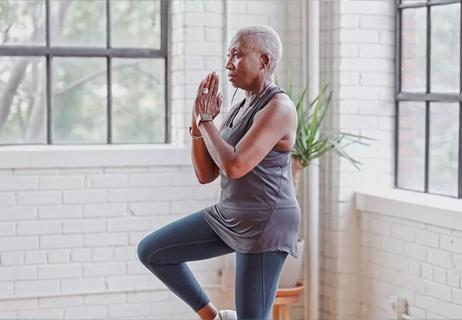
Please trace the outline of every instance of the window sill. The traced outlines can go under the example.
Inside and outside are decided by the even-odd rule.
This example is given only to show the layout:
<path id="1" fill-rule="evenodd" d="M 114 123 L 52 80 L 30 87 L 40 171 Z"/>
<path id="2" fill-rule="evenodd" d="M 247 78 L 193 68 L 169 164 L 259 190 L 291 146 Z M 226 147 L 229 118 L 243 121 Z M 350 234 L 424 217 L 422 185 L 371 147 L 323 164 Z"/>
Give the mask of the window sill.
<path id="1" fill-rule="evenodd" d="M 190 146 L 167 144 L 163 145 L 80 145 L 76 146 L 64 145 L 42 146 L 4 146 L 0 147 L 0 169 L 19 168 L 53 168 L 86 167 L 137 166 L 186 166 L 191 165 Z"/>
<path id="2" fill-rule="evenodd" d="M 396 189 L 387 189 L 385 190 L 377 190 L 357 191 L 355 197 L 356 208 L 361 211 L 374 212 L 385 215 L 440 226 L 445 228 L 462 230 L 462 200 L 449 198 L 427 194 Z"/>

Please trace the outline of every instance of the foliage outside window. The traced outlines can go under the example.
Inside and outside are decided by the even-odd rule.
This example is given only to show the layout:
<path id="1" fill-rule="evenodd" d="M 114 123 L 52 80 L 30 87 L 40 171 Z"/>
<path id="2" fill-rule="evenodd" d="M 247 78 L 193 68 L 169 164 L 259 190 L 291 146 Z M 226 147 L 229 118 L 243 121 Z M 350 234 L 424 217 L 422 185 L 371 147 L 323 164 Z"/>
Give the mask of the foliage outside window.
<path id="1" fill-rule="evenodd" d="M 399 0 L 397 7 L 396 113 L 395 140 L 395 184 L 398 188 L 448 196 L 462 198 L 462 129 L 461 60 L 461 2 L 452 0 Z"/>
<path id="2" fill-rule="evenodd" d="M 166 91 L 167 23 L 167 2 L 163 0 L 137 1 L 126 0 L 0 0 L 0 145 L 53 144 L 95 144 L 162 143 L 168 142 Z"/>

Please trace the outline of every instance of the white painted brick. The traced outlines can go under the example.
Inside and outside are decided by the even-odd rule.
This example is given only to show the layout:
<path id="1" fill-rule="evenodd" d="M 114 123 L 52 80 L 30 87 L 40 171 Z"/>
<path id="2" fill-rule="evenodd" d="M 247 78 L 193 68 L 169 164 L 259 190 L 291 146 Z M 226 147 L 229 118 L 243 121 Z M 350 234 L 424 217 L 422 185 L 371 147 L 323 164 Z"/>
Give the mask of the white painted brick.
<path id="1" fill-rule="evenodd" d="M 79 296 L 58 296 L 56 297 L 43 297 L 39 298 L 39 307 L 44 309 L 49 308 L 63 308 L 73 306 L 77 306 L 82 305 L 84 300 L 83 297 Z"/>
<path id="2" fill-rule="evenodd" d="M 4 191 L 27 190 L 34 190 L 38 189 L 38 181 L 37 177 L 25 176 L 19 176 L 15 175 L 11 176 L 0 175 L 0 191 Z"/>
<path id="3" fill-rule="evenodd" d="M 171 205 L 171 210 L 172 214 L 192 213 L 200 210 L 211 205 L 213 205 L 213 201 L 207 200 L 192 200 L 188 201 L 182 201 L 172 202 Z"/>
<path id="4" fill-rule="evenodd" d="M 127 214 L 127 204 L 99 204 L 93 205 L 84 205 L 83 216 L 87 218 L 100 217 L 112 217 L 123 216 Z"/>
<path id="5" fill-rule="evenodd" d="M 15 265 L 22 265 L 24 262 L 23 252 L 8 252 L 6 253 L 2 253 L 0 257 L 1 264 L 2 266 Z"/>
<path id="6" fill-rule="evenodd" d="M 151 309 L 151 307 L 149 303 L 134 303 L 132 304 L 128 304 L 110 305 L 109 308 L 109 317 L 133 317 L 146 316 L 150 315 Z"/>
<path id="7" fill-rule="evenodd" d="M 404 246 L 404 255 L 415 260 L 424 261 L 426 261 L 426 251 L 425 247 L 420 246 L 409 243 L 405 243 Z"/>
<path id="8" fill-rule="evenodd" d="M 447 273 L 446 284 L 452 287 L 459 288 L 460 288 L 461 280 L 460 273 L 454 270 L 448 270 Z"/>
<path id="9" fill-rule="evenodd" d="M 200 13 L 188 13 L 186 17 L 185 18 L 185 27 L 198 26 L 218 27 L 222 26 L 223 21 L 221 15 L 213 13 L 210 13 L 202 12 Z"/>
<path id="10" fill-rule="evenodd" d="M 49 279 L 72 278 L 80 278 L 82 275 L 82 266 L 79 264 L 63 264 L 59 265 L 38 266 L 38 279 Z"/>
<path id="11" fill-rule="evenodd" d="M 185 1 L 184 2 L 184 8 L 185 12 L 203 12 L 204 10 L 204 2 L 202 1 L 195 1 L 187 0 Z"/>
<path id="12" fill-rule="evenodd" d="M 0 283 L 0 298 L 6 297 L 4 298 L 6 298 L 10 297 L 14 295 L 14 286 L 13 281 L 9 282 L 3 281 L 1 282 Z M 2 319 L 1 313 L 0 315 L 0 319 Z"/>
<path id="13" fill-rule="evenodd" d="M 126 268 L 125 263 L 120 262 L 114 263 L 109 263 L 105 262 L 107 263 L 99 263 L 85 264 L 83 268 L 84 268 L 84 276 L 87 277 L 104 276 L 124 274 L 126 273 Z"/>
<path id="14" fill-rule="evenodd" d="M 150 219 L 146 218 L 117 218 L 115 219 L 107 219 L 107 231 L 111 232 L 116 231 L 135 231 L 150 230 Z"/>
<path id="15" fill-rule="evenodd" d="M 88 177 L 88 182 L 92 188 L 108 188 L 127 187 L 128 185 L 128 179 L 127 175 L 117 175 L 105 174 L 103 175 L 97 175 Z"/>
<path id="16" fill-rule="evenodd" d="M 360 81 L 361 85 L 382 86 L 393 86 L 394 84 L 394 78 L 393 74 L 388 74 L 377 72 L 364 72 L 360 74 Z"/>
<path id="17" fill-rule="evenodd" d="M 73 261 L 77 262 L 78 261 L 91 261 L 91 254 L 92 250 L 89 248 L 78 248 L 76 249 L 72 249 L 70 252 L 70 260 Z"/>
<path id="18" fill-rule="evenodd" d="M 137 253 L 136 255 L 137 248 L 134 246 L 130 246 L 128 247 L 119 247 L 115 248 L 114 257 L 115 261 L 123 261 L 138 260 Z"/>
<path id="19" fill-rule="evenodd" d="M 11 223 L 0 223 L 0 235 L 3 236 L 7 236 L 14 235 L 15 233 L 15 223 L 9 222 Z"/>
<path id="20" fill-rule="evenodd" d="M 31 266 L 13 266 L 3 267 L 3 265 L 0 269 L 0 280 L 28 280 L 37 279 L 37 275 L 36 268 Z"/>
<path id="21" fill-rule="evenodd" d="M 108 294 L 96 294 L 88 295 L 84 297 L 84 301 L 86 305 L 99 305 L 118 304 L 127 302 L 127 295 L 124 293 L 110 293 Z"/>
<path id="22" fill-rule="evenodd" d="M 48 252 L 47 254 L 48 262 L 51 263 L 61 263 L 68 262 L 69 260 L 69 253 L 67 250 L 63 250 L 59 249 L 61 250 L 53 250 Z"/>
<path id="23" fill-rule="evenodd" d="M 138 261 L 130 261 L 128 262 L 127 263 L 127 274 L 146 274 L 148 271 L 145 266 Z M 194 269 L 192 268 L 191 269 L 194 273 Z M 190 266 L 191 268 L 191 263 Z"/>
<path id="24" fill-rule="evenodd" d="M 0 193 L 0 206 L 9 206 L 14 205 L 14 194 L 12 193 Z"/>
<path id="25" fill-rule="evenodd" d="M 459 305 L 462 305 L 462 290 L 453 288 L 452 291 L 452 302 Z"/>
<path id="26" fill-rule="evenodd" d="M 95 234 L 97 235 L 90 234 L 86 234 L 85 237 L 85 246 L 91 246 L 89 247 L 98 246 L 113 246 L 124 245 L 128 244 L 128 235 L 125 233 L 105 233 L 103 234 Z"/>
<path id="27" fill-rule="evenodd" d="M 208 1 L 205 6 L 206 11 L 210 12 L 214 12 L 219 13 L 223 12 L 223 3 L 220 1 Z"/>
<path id="28" fill-rule="evenodd" d="M 79 307 L 70 307 L 65 309 L 65 319 L 107 319 L 107 306 L 83 306 Z"/>
<path id="29" fill-rule="evenodd" d="M 15 294 L 19 296 L 28 296 L 43 295 L 47 295 L 58 294 L 60 290 L 60 285 L 59 280 L 38 280 L 34 281 L 15 281 Z"/>
<path id="30" fill-rule="evenodd" d="M 38 248 L 39 239 L 35 236 L 16 236 L 14 237 L 0 237 L 0 252 L 12 251 L 29 250 L 33 250 Z"/>
<path id="31" fill-rule="evenodd" d="M 394 47 L 388 45 L 376 44 L 361 44 L 359 49 L 360 53 L 359 55 L 360 57 L 369 58 L 381 58 L 392 59 L 394 55 Z"/>
<path id="32" fill-rule="evenodd" d="M 38 206 L 38 215 L 39 219 L 64 219 L 81 217 L 83 212 L 82 206 L 78 205 L 58 205 L 54 206 Z"/>
<path id="33" fill-rule="evenodd" d="M 342 1 L 339 3 L 342 14 L 357 14 L 362 16 L 365 15 L 374 15 L 372 16 L 381 15 L 392 14 L 394 8 L 392 4 L 388 2 L 379 0 L 351 0 L 349 1 Z"/>
<path id="34" fill-rule="evenodd" d="M 25 259 L 25 264 L 42 264 L 47 263 L 47 255 L 45 251 L 30 251 L 24 253 Z"/>
<path id="35" fill-rule="evenodd" d="M 168 201 L 173 200 L 171 201 L 182 200 L 187 200 L 191 199 L 192 192 L 190 187 L 167 187 L 165 188 L 152 188 L 150 191 L 149 200 L 156 201 Z"/>
<path id="36" fill-rule="evenodd" d="M 116 189 L 108 190 L 107 199 L 110 202 L 116 202 L 137 201 L 144 201 L 149 200 L 150 196 L 150 189 L 140 188 L 132 188 L 128 189 Z"/>
<path id="37" fill-rule="evenodd" d="M 427 294 L 435 298 L 447 301 L 451 301 L 451 290 L 449 287 L 430 281 L 426 283 L 426 288 Z"/>
<path id="38" fill-rule="evenodd" d="M 360 20 L 360 17 L 356 15 L 343 15 L 335 17 L 335 20 L 339 20 L 340 26 L 341 28 L 348 29 L 358 29 Z"/>
<path id="39" fill-rule="evenodd" d="M 416 238 L 415 240 L 417 244 L 419 244 L 430 247 L 437 248 L 439 247 L 439 238 L 438 234 L 422 230 L 415 230 Z"/>
<path id="40" fill-rule="evenodd" d="M 139 203 L 130 203 L 129 206 L 129 211 L 132 215 L 137 216 L 150 216 L 150 215 L 154 216 L 168 214 L 170 213 L 170 203 L 168 202 L 141 202 Z"/>
<path id="41" fill-rule="evenodd" d="M 347 29 L 343 29 L 339 31 L 340 41 L 343 43 L 378 43 L 379 41 L 379 32 L 374 30 L 358 30 L 360 29 L 353 30 Z"/>
<path id="42" fill-rule="evenodd" d="M 421 275 L 421 267 L 420 263 L 412 260 L 409 260 L 409 273 L 415 276 L 420 277 Z"/>
<path id="43" fill-rule="evenodd" d="M 79 247 L 83 246 L 83 235 L 52 235 L 48 236 L 41 236 L 40 239 L 40 248 L 62 248 Z"/>
<path id="44" fill-rule="evenodd" d="M 359 45 L 357 44 L 344 44 L 342 43 L 339 47 L 339 56 L 343 58 L 344 57 L 348 57 L 346 58 L 353 57 L 359 57 Z"/>
<path id="45" fill-rule="evenodd" d="M 101 232 L 105 232 L 105 221 L 100 219 L 83 219 L 81 220 L 68 220 L 62 222 L 62 228 L 64 234 L 73 233 L 84 233 Z"/>
<path id="46" fill-rule="evenodd" d="M 152 187 L 166 186 L 170 184 L 170 174 L 143 174 L 141 175 L 130 175 L 129 178 L 129 186 L 132 187 L 147 187 L 154 186 Z"/>
<path id="47" fill-rule="evenodd" d="M 453 237 L 441 236 L 440 239 L 440 245 L 441 249 L 452 252 L 462 254 L 462 238 Z"/>
<path id="48" fill-rule="evenodd" d="M 2 208 L 0 212 L 0 221 L 9 221 L 24 220 L 35 219 L 36 215 L 36 209 L 33 207 L 12 207 L 8 208 Z"/>
<path id="49" fill-rule="evenodd" d="M 422 277 L 429 280 L 433 280 L 433 266 L 426 264 L 422 264 L 421 269 L 422 267 Z"/>
<path id="50" fill-rule="evenodd" d="M 451 268 L 452 260 L 452 259 L 451 255 L 444 252 L 432 249 L 428 249 L 427 252 L 427 258 L 429 263 L 445 268 Z"/>
<path id="51" fill-rule="evenodd" d="M 357 128 L 366 130 L 369 129 L 376 129 L 378 125 L 378 118 L 375 116 L 368 116 L 348 115 L 343 115 L 341 119 L 340 120 L 339 126 L 343 129 L 348 129 Z M 354 94 L 352 93 L 348 93 L 348 95 Z"/>
<path id="52" fill-rule="evenodd" d="M 125 276 L 107 277 L 108 290 L 118 290 L 139 289 L 143 289 L 152 288 L 152 283 L 158 281 L 153 279 L 156 278 L 152 275 L 133 275 Z"/>
<path id="53" fill-rule="evenodd" d="M 0 303 L 0 311 L 14 311 L 22 309 L 29 309 L 36 308 L 37 306 L 37 299 L 16 299 L 12 300 L 5 300 Z"/>
<path id="54" fill-rule="evenodd" d="M 17 312 L 19 319 L 63 319 L 64 314 L 64 310 L 56 309 L 49 309 L 47 310 L 31 310 L 19 311 Z"/>
<path id="55" fill-rule="evenodd" d="M 402 254 L 403 252 L 403 242 L 399 240 L 391 239 L 387 239 L 383 241 L 382 242 L 382 249 L 385 251 L 398 254 Z"/>
<path id="56" fill-rule="evenodd" d="M 79 189 L 83 188 L 84 177 L 80 176 L 47 176 L 43 177 L 39 177 L 39 188 L 43 190 L 52 190 L 73 189 Z"/>
<path id="57" fill-rule="evenodd" d="M 73 203 L 71 204 L 80 203 L 98 203 L 105 202 L 106 200 L 106 192 L 104 191 L 97 191 L 94 190 L 90 191 L 63 191 L 63 203 Z"/>
<path id="58" fill-rule="evenodd" d="M 393 225 L 392 228 L 392 235 L 394 238 L 403 240 L 409 242 L 414 242 L 415 237 L 415 233 L 413 229 L 411 228 L 399 225 Z"/>
<path id="59" fill-rule="evenodd" d="M 446 269 L 440 268 L 435 266 L 433 269 L 434 280 L 439 283 L 444 284 L 446 283 L 446 279 L 447 273 Z"/>
<path id="60" fill-rule="evenodd" d="M 50 234 L 56 234 L 61 232 L 61 226 L 59 221 L 30 221 L 26 222 L 17 222 L 17 235 L 29 235 Z"/>
<path id="61" fill-rule="evenodd" d="M 150 291 L 146 292 L 128 292 L 127 295 L 127 299 L 129 303 L 138 302 L 143 302 L 162 301 L 169 300 L 170 298 L 170 293 L 166 291 Z"/>
<path id="62" fill-rule="evenodd" d="M 445 228 L 437 226 L 432 225 L 428 225 L 427 228 L 429 231 L 434 232 L 440 234 L 446 235 L 450 235 L 451 231 L 450 229 Z"/>
<path id="63" fill-rule="evenodd" d="M 360 20 L 359 24 L 362 29 L 377 29 L 382 31 L 383 30 L 394 30 L 394 25 L 395 21 L 392 16 L 380 16 L 376 15 L 370 16 L 362 15 L 361 17 L 360 15 Z"/>
<path id="64" fill-rule="evenodd" d="M 78 294 L 85 293 L 100 292 L 105 290 L 104 278 L 85 278 L 81 279 L 65 279 L 61 280 L 62 293 L 80 293 Z"/>
<path id="65" fill-rule="evenodd" d="M 339 83 L 342 85 L 358 85 L 360 77 L 359 78 L 359 73 L 349 72 L 342 72 L 340 75 Z"/>
<path id="66" fill-rule="evenodd" d="M 23 192 L 18 192 L 16 196 L 16 200 L 18 205 L 31 205 L 52 204 L 59 204 L 61 200 L 61 193 L 56 191 L 31 191 L 29 192 L 25 191 Z"/>
<path id="67" fill-rule="evenodd" d="M 95 247 L 97 248 L 92 248 L 91 253 L 91 261 L 113 261 L 114 259 L 114 252 L 115 248 L 111 247 Z"/>
<path id="68" fill-rule="evenodd" d="M 205 28 L 205 39 L 209 41 L 221 41 L 223 37 L 223 32 L 222 28 Z"/>

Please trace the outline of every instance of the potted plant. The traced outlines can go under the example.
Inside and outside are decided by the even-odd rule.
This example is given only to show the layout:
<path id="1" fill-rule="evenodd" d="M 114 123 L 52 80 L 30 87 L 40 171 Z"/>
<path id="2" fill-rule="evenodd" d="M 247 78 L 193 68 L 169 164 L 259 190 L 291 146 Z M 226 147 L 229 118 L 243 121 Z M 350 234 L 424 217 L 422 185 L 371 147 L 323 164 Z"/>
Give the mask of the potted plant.
<path id="1" fill-rule="evenodd" d="M 304 101 L 306 92 L 306 88 L 297 95 L 293 95 L 290 78 L 288 88 L 286 91 L 289 96 L 295 103 L 298 117 L 298 122 L 295 146 L 292 152 L 292 171 L 294 186 L 298 194 L 300 177 L 303 170 L 310 165 L 311 161 L 322 156 L 331 151 L 342 157 L 347 159 L 359 170 L 360 162 L 352 158 L 344 149 L 349 145 L 357 143 L 364 145 L 369 145 L 361 140 L 369 138 L 348 133 L 327 131 L 323 129 L 324 121 L 332 100 L 332 91 L 328 89 L 327 85 L 322 88 L 318 96 L 313 99 L 311 103 L 307 104 Z M 294 287 L 300 275 L 303 259 L 305 240 L 300 238 L 297 245 L 300 256 L 296 259 L 291 256 L 288 256 L 281 273 L 279 284 L 279 288 L 285 288 Z"/>

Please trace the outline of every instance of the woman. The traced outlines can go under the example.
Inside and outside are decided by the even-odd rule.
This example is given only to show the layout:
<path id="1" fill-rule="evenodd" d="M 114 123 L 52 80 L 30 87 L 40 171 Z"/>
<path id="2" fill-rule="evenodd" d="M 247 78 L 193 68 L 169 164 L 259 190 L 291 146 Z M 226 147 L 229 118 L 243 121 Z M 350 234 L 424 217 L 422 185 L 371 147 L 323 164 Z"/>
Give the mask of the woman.
<path id="1" fill-rule="evenodd" d="M 167 225 L 150 234 L 139 243 L 138 255 L 143 264 L 196 312 L 201 319 L 227 320 L 232 319 L 270 319 L 281 270 L 288 253 L 298 258 L 297 243 L 300 213 L 292 182 L 291 167 L 291 151 L 295 142 L 297 116 L 294 104 L 284 92 L 272 83 L 271 77 L 281 57 L 282 45 L 277 33 L 268 26 L 251 26 L 239 30 L 231 41 L 226 66 L 229 80 L 234 87 L 245 90 L 245 99 L 231 109 L 221 127 L 217 129 L 212 120 L 220 113 L 222 97 L 218 92 L 219 80 L 214 71 L 200 82 L 194 106 L 190 131 L 192 138 L 192 156 L 195 172 L 200 183 L 204 184 L 212 182 L 220 175 L 221 179 L 221 194 L 219 202 Z M 205 259 L 236 252 L 236 283 L 235 301 L 237 313 L 231 310 L 217 310 L 198 283 L 185 262 Z"/>

